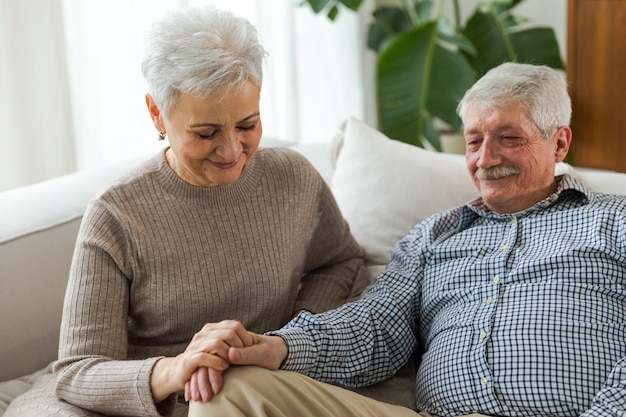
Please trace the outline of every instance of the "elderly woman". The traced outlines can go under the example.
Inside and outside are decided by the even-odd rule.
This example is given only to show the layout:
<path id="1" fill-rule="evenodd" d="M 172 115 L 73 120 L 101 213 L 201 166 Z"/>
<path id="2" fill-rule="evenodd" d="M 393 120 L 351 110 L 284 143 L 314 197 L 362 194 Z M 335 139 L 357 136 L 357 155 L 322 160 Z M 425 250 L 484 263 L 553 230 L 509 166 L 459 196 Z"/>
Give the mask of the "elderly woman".
<path id="1" fill-rule="evenodd" d="M 280 327 L 301 310 L 317 312 L 342 304 L 367 284 L 361 249 L 351 235 L 326 184 L 312 166 L 295 151 L 277 148 L 258 149 L 262 131 L 259 102 L 264 54 L 253 26 L 247 21 L 215 8 L 192 8 L 171 14 L 152 27 L 142 68 L 150 90 L 146 97 L 148 110 L 161 139 L 167 137 L 170 145 L 91 201 L 79 233 L 67 291 L 60 334 L 59 358 L 33 389 L 13 402 L 5 416 L 137 416 L 186 415 L 187 406 L 180 393 L 193 377 L 229 365 L 214 353 L 220 348 L 208 342 L 215 323 L 234 318 L 257 333 Z M 212 396 L 210 391 L 195 394 Z"/>

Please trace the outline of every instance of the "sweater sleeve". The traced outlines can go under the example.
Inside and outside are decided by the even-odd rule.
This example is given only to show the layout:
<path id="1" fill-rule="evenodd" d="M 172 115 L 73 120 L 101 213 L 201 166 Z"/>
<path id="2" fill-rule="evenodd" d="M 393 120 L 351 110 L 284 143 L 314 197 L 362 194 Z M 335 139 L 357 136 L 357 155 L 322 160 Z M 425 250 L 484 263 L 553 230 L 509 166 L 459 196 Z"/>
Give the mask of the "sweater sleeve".
<path id="1" fill-rule="evenodd" d="M 357 297 L 370 282 L 369 274 L 364 265 L 364 251 L 352 236 L 348 225 L 341 213 L 329 187 L 322 180 L 318 203 L 318 219 L 317 226 L 309 243 L 305 268 L 306 272 L 302 279 L 301 286 L 296 305 L 296 311 L 305 310 L 315 313 L 331 309 Z"/>
<path id="2" fill-rule="evenodd" d="M 56 395 L 69 403 L 92 411 L 109 415 L 128 416 L 135 415 L 158 416 L 170 414 L 175 406 L 175 395 L 171 396 L 157 407 L 151 397 L 150 376 L 158 357 L 141 360 L 128 360 L 127 354 L 128 346 L 127 334 L 129 285 L 125 251 L 127 246 L 122 228 L 111 213 L 103 205 L 96 202 L 91 204 L 82 223 L 78 238 L 66 293 L 60 336 L 59 359 L 55 364 L 54 370 L 57 376 Z"/>

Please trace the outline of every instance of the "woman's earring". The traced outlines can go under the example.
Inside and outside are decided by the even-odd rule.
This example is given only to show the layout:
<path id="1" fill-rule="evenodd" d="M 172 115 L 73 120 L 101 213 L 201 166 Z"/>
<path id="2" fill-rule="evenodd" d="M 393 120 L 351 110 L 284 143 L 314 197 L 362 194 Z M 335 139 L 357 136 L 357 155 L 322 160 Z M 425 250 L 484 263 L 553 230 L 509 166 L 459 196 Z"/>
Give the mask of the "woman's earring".
<path id="1" fill-rule="evenodd" d="M 165 139 L 166 135 L 166 133 L 164 132 L 159 132 L 158 135 L 158 140 L 161 141 Z"/>

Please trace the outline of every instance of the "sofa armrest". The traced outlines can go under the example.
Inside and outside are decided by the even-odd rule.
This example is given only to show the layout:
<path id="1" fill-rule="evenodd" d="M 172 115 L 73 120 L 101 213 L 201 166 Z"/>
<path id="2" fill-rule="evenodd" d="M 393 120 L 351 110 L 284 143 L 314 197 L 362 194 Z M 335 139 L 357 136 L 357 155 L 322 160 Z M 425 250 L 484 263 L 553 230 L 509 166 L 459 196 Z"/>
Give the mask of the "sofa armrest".
<path id="1" fill-rule="evenodd" d="M 64 295 L 77 233 L 83 213 L 89 200 L 109 183 L 138 163 L 136 159 L 102 168 L 71 174 L 28 186 L 0 192 L 0 289 L 0 333 L 4 339 L 0 346 L 0 381 L 21 377 L 42 368 L 57 357 L 59 330 Z"/>

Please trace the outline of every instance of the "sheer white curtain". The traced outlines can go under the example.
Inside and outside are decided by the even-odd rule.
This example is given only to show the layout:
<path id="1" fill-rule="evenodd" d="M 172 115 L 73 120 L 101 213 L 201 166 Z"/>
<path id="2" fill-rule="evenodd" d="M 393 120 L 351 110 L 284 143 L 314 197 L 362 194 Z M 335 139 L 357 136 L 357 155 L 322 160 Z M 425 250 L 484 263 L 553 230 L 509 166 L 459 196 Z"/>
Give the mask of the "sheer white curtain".
<path id="1" fill-rule="evenodd" d="M 364 87 L 364 46 L 361 15 L 343 9 L 338 20 L 332 23 L 323 15 L 316 15 L 306 6 L 299 6 L 299 0 L 38 0 L 21 1 L 0 0 L 1 107 L 0 114 L 3 177 L 0 181 L 0 190 L 17 186 L 80 169 L 85 169 L 155 152 L 164 145 L 158 142 L 144 103 L 145 85 L 140 69 L 144 33 L 153 21 L 172 9 L 211 3 L 230 9 L 254 22 L 269 55 L 266 61 L 261 103 L 265 137 L 295 142 L 329 142 L 347 116 L 367 118 Z"/>
<path id="2" fill-rule="evenodd" d="M 63 28 L 61 0 L 32 0 L 26 1 L 0 0 L 0 191 L 67 173 L 75 170 L 75 154 L 73 150 L 73 131 L 69 112 L 70 104 L 63 37 Z"/>

